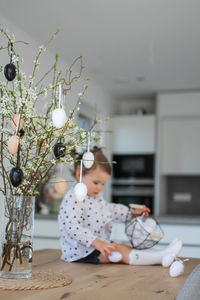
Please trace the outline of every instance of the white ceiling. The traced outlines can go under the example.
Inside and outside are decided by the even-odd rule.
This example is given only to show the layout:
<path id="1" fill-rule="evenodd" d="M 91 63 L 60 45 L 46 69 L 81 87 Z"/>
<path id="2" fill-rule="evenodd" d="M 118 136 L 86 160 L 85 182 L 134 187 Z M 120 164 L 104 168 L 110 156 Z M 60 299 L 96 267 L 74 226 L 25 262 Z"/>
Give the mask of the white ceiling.
<path id="1" fill-rule="evenodd" d="M 82 52 L 87 69 L 88 75 L 117 98 L 123 98 L 150 97 L 160 91 L 200 90 L 200 0 L 56 0 L 16 0 L 0 0 L 0 14 L 21 28 L 42 44 L 47 40 L 57 27 L 62 31 L 53 43 L 49 46 L 52 51 L 57 52 L 69 62 Z"/>

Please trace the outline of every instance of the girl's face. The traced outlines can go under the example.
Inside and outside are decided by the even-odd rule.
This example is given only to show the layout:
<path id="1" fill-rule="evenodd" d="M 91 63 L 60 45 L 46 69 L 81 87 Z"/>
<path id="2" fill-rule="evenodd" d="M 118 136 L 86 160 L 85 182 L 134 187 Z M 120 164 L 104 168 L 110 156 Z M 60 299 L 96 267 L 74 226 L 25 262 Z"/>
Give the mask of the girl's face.
<path id="1" fill-rule="evenodd" d="M 103 190 L 104 186 L 104 185 L 110 176 L 107 172 L 105 172 L 102 168 L 97 165 L 97 166 L 95 169 L 91 170 L 86 174 L 82 176 L 82 181 L 85 185 L 86 184 L 88 192 L 88 196 L 93 197 L 97 195 Z M 77 170 L 76 175 L 76 179 L 79 180 L 80 174 L 80 170 Z"/>

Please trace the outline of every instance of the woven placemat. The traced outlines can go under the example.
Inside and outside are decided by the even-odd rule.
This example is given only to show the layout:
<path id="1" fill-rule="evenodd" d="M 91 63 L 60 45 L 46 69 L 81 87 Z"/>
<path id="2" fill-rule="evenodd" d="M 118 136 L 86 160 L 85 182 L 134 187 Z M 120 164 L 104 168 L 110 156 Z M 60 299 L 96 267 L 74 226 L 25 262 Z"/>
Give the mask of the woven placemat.
<path id="1" fill-rule="evenodd" d="M 70 276 L 61 274 L 62 273 L 44 272 L 34 272 L 31 278 L 23 279 L 8 279 L 0 278 L 0 289 L 3 290 L 34 290 L 45 289 L 61 287 L 69 285 L 72 281 L 72 279 Z"/>

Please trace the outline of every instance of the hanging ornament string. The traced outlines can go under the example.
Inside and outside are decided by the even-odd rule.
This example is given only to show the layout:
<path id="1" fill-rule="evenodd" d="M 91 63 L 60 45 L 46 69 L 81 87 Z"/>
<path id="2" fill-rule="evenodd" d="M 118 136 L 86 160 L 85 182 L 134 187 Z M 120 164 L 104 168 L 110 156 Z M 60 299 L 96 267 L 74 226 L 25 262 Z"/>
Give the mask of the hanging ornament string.
<path id="1" fill-rule="evenodd" d="M 87 151 L 83 154 L 83 163 L 85 168 L 91 168 L 93 166 L 94 162 L 94 155 L 91 151 L 90 153 L 90 131 L 88 131 L 87 147 Z"/>
<path id="2" fill-rule="evenodd" d="M 17 154 L 17 163 L 16 167 L 19 168 L 20 168 L 20 151 L 21 149 L 19 144 Z"/>
<path id="3" fill-rule="evenodd" d="M 21 115 L 19 114 L 16 128 L 16 133 L 15 134 L 17 135 L 19 129 L 21 117 Z"/>
<path id="4" fill-rule="evenodd" d="M 80 164 L 80 183 L 82 183 L 82 167 L 83 161 L 81 159 Z"/>
<path id="5" fill-rule="evenodd" d="M 61 108 L 62 98 L 62 86 L 60 82 L 59 87 L 59 99 L 58 108 Z"/>
<path id="6" fill-rule="evenodd" d="M 62 177 L 63 171 L 63 165 L 64 163 L 62 161 L 60 171 Z"/>
<path id="7" fill-rule="evenodd" d="M 10 65 L 12 63 L 12 59 L 13 51 L 13 43 L 11 43 L 11 47 L 10 45 L 11 49 L 10 54 Z"/>
<path id="8" fill-rule="evenodd" d="M 87 150 L 89 153 L 90 149 L 90 132 L 88 130 L 88 135 L 87 146 Z"/>

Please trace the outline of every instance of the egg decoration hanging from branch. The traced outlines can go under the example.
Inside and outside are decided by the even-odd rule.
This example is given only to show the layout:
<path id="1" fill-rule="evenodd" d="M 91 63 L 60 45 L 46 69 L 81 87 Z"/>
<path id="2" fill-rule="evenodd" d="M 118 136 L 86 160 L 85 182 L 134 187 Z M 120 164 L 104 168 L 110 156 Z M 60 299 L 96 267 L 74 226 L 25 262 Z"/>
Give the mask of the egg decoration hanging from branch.
<path id="1" fill-rule="evenodd" d="M 88 139 L 87 146 L 87 150 L 83 155 L 83 164 L 85 168 L 91 168 L 94 163 L 94 155 L 91 151 L 90 153 L 90 134 L 88 131 Z"/>
<path id="2" fill-rule="evenodd" d="M 66 148 L 66 146 L 62 143 L 62 139 L 59 140 L 61 141 L 55 144 L 53 149 L 55 157 L 58 159 L 65 156 Z"/>
<path id="3" fill-rule="evenodd" d="M 16 131 L 17 128 L 18 125 L 18 131 L 17 129 L 17 132 L 20 132 L 21 131 L 23 127 L 24 121 L 21 117 L 22 116 L 18 113 L 19 114 L 14 114 L 11 121 L 11 126 L 14 131 Z M 19 127 L 18 124 L 18 123 L 19 121 Z"/>
<path id="4" fill-rule="evenodd" d="M 64 195 L 67 189 L 67 183 L 65 179 L 63 178 L 57 178 L 56 182 L 55 183 L 55 189 L 58 194 L 63 195 Z"/>
<path id="5" fill-rule="evenodd" d="M 11 42 L 11 48 L 10 59 L 10 63 L 7 64 L 4 68 L 4 74 L 7 80 L 9 81 L 13 81 L 15 79 L 16 75 L 16 67 L 12 62 L 12 55 L 13 49 L 13 45 Z"/>
<path id="6" fill-rule="evenodd" d="M 16 154 L 18 150 L 19 143 L 19 139 L 20 140 L 18 136 L 14 135 L 10 137 L 8 141 L 8 149 L 11 154 Z"/>
<path id="7" fill-rule="evenodd" d="M 17 157 L 17 164 L 15 168 L 12 168 L 9 175 L 10 179 L 11 182 L 14 187 L 18 187 L 21 183 L 23 178 L 23 172 L 20 168 L 20 151 L 21 149 L 19 144 L 18 148 Z"/>
<path id="8" fill-rule="evenodd" d="M 66 114 L 64 110 L 65 109 L 59 108 L 58 108 L 54 110 L 52 114 L 52 121 L 54 126 L 58 129 L 62 128 L 64 126 L 66 119 Z"/>
<path id="9" fill-rule="evenodd" d="M 53 109 L 52 116 L 52 121 L 54 126 L 58 129 L 62 128 L 65 124 L 66 120 L 66 114 L 63 108 L 61 108 L 62 96 L 62 87 L 60 83 L 59 86 L 59 102 L 58 109 L 57 107 L 54 111 Z"/>
<path id="10" fill-rule="evenodd" d="M 8 149 L 11 154 L 16 154 L 18 152 L 18 148 L 20 143 L 20 139 L 18 135 L 19 129 L 19 127 L 22 131 L 23 121 L 21 118 L 20 114 L 15 114 L 12 119 L 11 124 L 12 127 L 15 131 L 15 135 L 11 136 L 8 141 Z"/>
<path id="11" fill-rule="evenodd" d="M 83 162 L 81 159 L 80 164 L 80 179 L 79 183 L 76 184 L 74 188 L 74 192 L 75 198 L 79 201 L 83 201 L 85 198 L 87 194 L 87 187 L 82 181 L 82 166 Z"/>
<path id="12" fill-rule="evenodd" d="M 56 193 L 62 196 L 64 195 L 67 189 L 67 183 L 65 179 L 61 177 L 59 178 L 57 178 L 54 185 Z M 63 163 L 61 163 L 60 173 L 62 174 L 63 172 L 62 173 L 63 169 Z"/>

